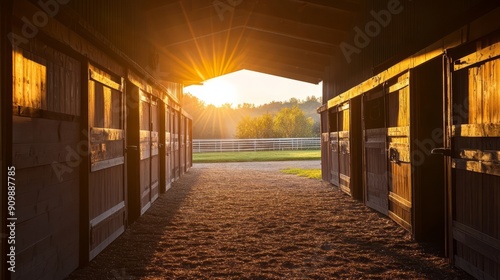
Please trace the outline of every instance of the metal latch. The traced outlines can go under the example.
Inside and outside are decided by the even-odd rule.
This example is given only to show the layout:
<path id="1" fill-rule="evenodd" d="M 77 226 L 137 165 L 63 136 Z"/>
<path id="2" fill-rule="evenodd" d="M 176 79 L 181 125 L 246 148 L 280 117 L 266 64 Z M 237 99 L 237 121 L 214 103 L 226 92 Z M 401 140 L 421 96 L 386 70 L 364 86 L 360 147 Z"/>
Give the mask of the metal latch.
<path id="1" fill-rule="evenodd" d="M 399 152 L 396 148 L 390 147 L 389 150 L 389 161 L 392 162 L 399 164 L 400 160 L 400 156 Z"/>

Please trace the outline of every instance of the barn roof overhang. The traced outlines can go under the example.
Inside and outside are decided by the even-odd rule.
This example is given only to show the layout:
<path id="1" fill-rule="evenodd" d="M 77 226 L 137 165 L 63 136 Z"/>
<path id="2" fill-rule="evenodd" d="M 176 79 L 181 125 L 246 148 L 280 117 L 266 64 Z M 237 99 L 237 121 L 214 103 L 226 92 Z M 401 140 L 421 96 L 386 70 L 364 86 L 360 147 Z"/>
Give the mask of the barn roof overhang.
<path id="1" fill-rule="evenodd" d="M 332 56 L 353 27 L 361 8 L 358 0 L 222 0 L 147 0 L 142 2 L 140 13 L 146 26 L 147 34 L 155 48 L 156 66 L 166 77 L 188 84 L 198 83 L 208 79 L 243 69 L 251 70 L 316 84 L 323 80 L 325 67 L 331 63 Z"/>

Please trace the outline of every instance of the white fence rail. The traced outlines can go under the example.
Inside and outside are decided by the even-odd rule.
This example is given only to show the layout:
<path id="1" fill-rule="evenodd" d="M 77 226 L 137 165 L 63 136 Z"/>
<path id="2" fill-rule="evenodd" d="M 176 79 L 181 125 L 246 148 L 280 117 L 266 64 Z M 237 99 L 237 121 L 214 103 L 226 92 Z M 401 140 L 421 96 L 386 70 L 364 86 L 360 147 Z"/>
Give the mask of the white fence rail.
<path id="1" fill-rule="evenodd" d="M 193 139 L 192 149 L 194 153 L 205 152 L 226 152 L 249 151 L 281 150 L 311 150 L 320 149 L 320 137 L 316 138 L 275 138 L 253 139 Z"/>

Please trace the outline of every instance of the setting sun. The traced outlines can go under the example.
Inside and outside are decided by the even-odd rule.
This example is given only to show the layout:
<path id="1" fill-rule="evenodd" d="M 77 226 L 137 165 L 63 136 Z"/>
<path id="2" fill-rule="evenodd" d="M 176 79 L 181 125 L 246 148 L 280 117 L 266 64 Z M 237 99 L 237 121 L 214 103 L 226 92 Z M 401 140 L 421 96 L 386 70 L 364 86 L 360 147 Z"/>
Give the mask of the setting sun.
<path id="1" fill-rule="evenodd" d="M 216 78 L 207 81 L 202 84 L 204 85 L 195 85 L 186 87 L 184 91 L 188 94 L 188 92 L 197 97 L 208 104 L 211 104 L 217 107 L 227 103 L 233 106 L 237 105 L 236 89 L 232 84 L 221 79 Z"/>

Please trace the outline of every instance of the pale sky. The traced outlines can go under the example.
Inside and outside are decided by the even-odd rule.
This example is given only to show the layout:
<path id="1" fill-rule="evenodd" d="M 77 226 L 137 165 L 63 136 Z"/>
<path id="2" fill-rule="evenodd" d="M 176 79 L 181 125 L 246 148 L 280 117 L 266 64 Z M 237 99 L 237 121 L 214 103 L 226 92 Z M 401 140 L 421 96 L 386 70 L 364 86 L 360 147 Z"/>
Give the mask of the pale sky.
<path id="1" fill-rule="evenodd" d="M 257 106 L 274 101 L 286 101 L 293 97 L 303 101 L 308 96 L 314 95 L 318 98 L 322 96 L 322 82 L 317 85 L 265 74 L 247 70 L 241 70 L 236 72 L 208 80 L 201 85 L 194 85 L 183 88 L 185 93 L 190 93 L 202 100 L 207 104 L 211 104 L 219 106 L 225 103 L 230 103 L 234 107 L 243 103 L 251 103 Z"/>

